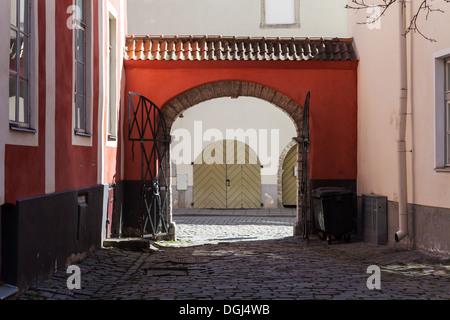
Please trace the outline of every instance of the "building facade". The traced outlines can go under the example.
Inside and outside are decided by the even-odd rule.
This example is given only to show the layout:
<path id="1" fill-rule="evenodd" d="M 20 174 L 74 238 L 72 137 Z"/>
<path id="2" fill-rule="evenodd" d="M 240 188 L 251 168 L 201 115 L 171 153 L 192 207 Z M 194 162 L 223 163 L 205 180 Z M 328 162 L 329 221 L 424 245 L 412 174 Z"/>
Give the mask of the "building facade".
<path id="1" fill-rule="evenodd" d="M 2 1 L 0 12 L 2 25 L 0 38 L 10 46 L 3 46 L 0 54 L 1 60 L 0 98 L 4 107 L 1 111 L 0 150 L 1 258 L 1 281 L 22 287 L 46 277 L 57 269 L 78 261 L 100 246 L 107 231 L 106 218 L 109 187 L 121 178 L 118 125 L 123 93 L 123 44 L 126 33 L 126 2 L 118 0 L 83 1 L 79 0 L 51 1 Z"/>
<path id="2" fill-rule="evenodd" d="M 450 10 L 449 5 L 443 1 L 431 1 L 432 9 L 444 12 L 435 11 L 426 16 L 426 10 L 420 10 L 417 22 L 418 30 L 409 32 L 406 37 L 402 37 L 411 20 L 421 7 L 419 2 L 408 2 L 404 10 L 400 10 L 401 1 L 397 1 L 375 24 L 360 24 L 367 22 L 367 17 L 378 13 L 371 9 L 355 11 L 350 15 L 350 32 L 355 41 L 360 59 L 358 71 L 358 195 L 381 195 L 387 198 L 388 228 L 389 241 L 395 244 L 395 236 L 400 227 L 402 218 L 399 218 L 399 201 L 403 201 L 407 204 L 401 213 L 405 213 L 404 228 L 408 235 L 400 242 L 410 247 L 447 255 L 450 251 L 450 180 L 448 166 L 448 131 L 449 121 L 448 114 L 449 67 L 448 60 L 450 44 L 449 38 Z M 403 177 L 399 176 L 398 153 L 404 153 L 405 171 Z M 401 99 L 406 104 L 403 121 L 400 110 Z M 399 140 L 405 140 L 405 146 L 398 147 Z M 403 11 L 405 22 L 401 21 Z M 381 48 L 386 48 L 390 44 L 387 52 Z M 398 180 L 407 180 L 402 184 Z"/>
<path id="3" fill-rule="evenodd" d="M 45 278 L 60 268 L 76 263 L 101 246 L 104 238 L 142 236 L 142 200 L 149 188 L 142 185 L 142 173 L 168 175 L 166 189 L 169 236 L 176 237 L 172 216 L 172 208 L 216 207 L 226 209 L 296 206 L 300 222 L 315 230 L 311 201 L 301 202 L 300 176 L 307 174 L 307 191 L 323 186 L 346 187 L 355 192 L 358 199 L 355 229 L 365 241 L 400 244 L 412 248 L 444 254 L 450 254 L 449 116 L 450 50 L 448 13 L 434 12 L 427 21 L 422 13 L 417 21 L 421 32 L 437 41 L 428 40 L 415 31 L 402 38 L 403 18 L 408 22 L 419 8 L 417 2 L 407 3 L 405 11 L 393 6 L 375 23 L 367 23 L 367 17 L 378 12 L 372 7 L 362 10 L 347 9 L 348 0 L 280 0 L 216 1 L 206 7 L 204 1 L 110 0 L 13 0 L 0 2 L 0 39 L 10 44 L 0 49 L 0 99 L 5 107 L 0 109 L 0 201 L 0 281 L 23 287 Z M 166 167 L 143 170 L 144 149 L 137 147 L 139 140 L 133 138 L 138 123 L 133 120 L 130 92 L 146 97 L 158 115 L 144 123 L 153 125 L 163 117 L 169 146 Z M 307 157 L 301 157 L 307 96 L 309 100 L 309 139 Z M 240 166 L 207 166 L 212 158 L 228 160 L 230 150 L 234 161 L 239 161 L 238 150 L 242 150 Z M 444 1 L 433 1 L 432 5 L 445 11 L 449 5 Z M 301 214 L 301 208 L 308 208 L 307 222 Z M 248 199 L 236 201 L 234 195 L 244 195 Z M 298 223 L 293 230 L 296 235 L 302 232 Z M 231 141 L 234 147 L 220 149 Z"/>

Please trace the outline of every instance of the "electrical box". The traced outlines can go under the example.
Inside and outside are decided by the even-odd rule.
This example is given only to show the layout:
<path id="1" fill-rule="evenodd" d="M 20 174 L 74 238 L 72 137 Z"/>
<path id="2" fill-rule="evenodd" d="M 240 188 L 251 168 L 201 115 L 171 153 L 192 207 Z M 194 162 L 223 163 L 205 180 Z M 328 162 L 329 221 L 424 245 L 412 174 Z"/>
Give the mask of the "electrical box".
<path id="1" fill-rule="evenodd" d="M 363 194 L 362 197 L 363 232 L 364 236 L 364 240 L 380 245 L 385 245 L 388 241 L 387 207 L 387 197 L 378 195 L 367 195 Z"/>
<path id="2" fill-rule="evenodd" d="M 189 189 L 188 188 L 188 175 L 186 174 L 177 174 L 177 190 L 181 191 Z"/>

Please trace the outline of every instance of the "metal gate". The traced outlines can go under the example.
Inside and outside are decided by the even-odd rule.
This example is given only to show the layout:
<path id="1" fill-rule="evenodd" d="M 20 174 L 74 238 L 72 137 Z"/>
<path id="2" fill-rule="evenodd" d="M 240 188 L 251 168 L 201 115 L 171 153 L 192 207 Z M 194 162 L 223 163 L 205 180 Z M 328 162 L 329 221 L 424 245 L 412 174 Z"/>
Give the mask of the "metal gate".
<path id="1" fill-rule="evenodd" d="M 146 98 L 136 93 L 129 92 L 129 100 L 128 139 L 133 142 L 132 147 L 132 157 L 134 162 L 134 143 L 139 142 L 141 153 L 141 179 L 142 183 L 141 188 L 142 197 L 140 217 L 141 225 L 141 237 L 153 237 L 165 235 L 169 234 L 169 213 L 168 202 L 169 198 L 168 153 L 170 141 L 164 117 L 160 110 L 156 105 Z"/>
<path id="2" fill-rule="evenodd" d="M 310 206 L 307 201 L 310 201 L 310 192 L 308 182 L 309 181 L 308 154 L 310 143 L 309 113 L 310 92 L 308 92 L 305 102 L 304 106 L 303 115 L 302 138 L 301 145 L 300 145 L 302 157 L 302 165 L 300 186 L 301 204 L 301 221 L 302 233 L 304 238 L 308 239 L 309 235 L 308 222 L 308 213 Z"/>

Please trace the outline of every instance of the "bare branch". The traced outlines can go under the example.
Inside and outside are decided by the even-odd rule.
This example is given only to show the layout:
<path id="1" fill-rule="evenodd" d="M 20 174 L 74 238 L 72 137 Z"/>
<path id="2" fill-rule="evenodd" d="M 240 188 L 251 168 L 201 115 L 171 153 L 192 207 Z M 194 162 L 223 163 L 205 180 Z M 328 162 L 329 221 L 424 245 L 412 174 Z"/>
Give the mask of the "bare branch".
<path id="1" fill-rule="evenodd" d="M 420 29 L 417 22 L 420 16 L 425 15 L 425 20 L 428 20 L 429 15 L 436 12 L 440 13 L 444 13 L 444 11 L 440 9 L 436 9 L 432 7 L 428 0 L 423 0 L 419 7 L 416 11 L 412 16 L 409 25 L 406 29 L 404 35 L 406 36 L 410 31 L 419 33 L 422 37 L 431 42 L 435 42 L 436 40 L 425 35 Z M 378 4 L 368 4 L 363 0 L 352 0 L 353 5 L 346 5 L 346 8 L 359 11 L 364 9 L 375 8 L 375 7 L 380 8 L 380 14 L 374 18 L 370 17 L 366 18 L 373 18 L 364 22 L 358 22 L 358 24 L 370 24 L 374 23 L 380 19 L 391 6 L 400 0 L 380 0 Z M 446 3 L 450 3 L 450 0 L 444 0 Z"/>

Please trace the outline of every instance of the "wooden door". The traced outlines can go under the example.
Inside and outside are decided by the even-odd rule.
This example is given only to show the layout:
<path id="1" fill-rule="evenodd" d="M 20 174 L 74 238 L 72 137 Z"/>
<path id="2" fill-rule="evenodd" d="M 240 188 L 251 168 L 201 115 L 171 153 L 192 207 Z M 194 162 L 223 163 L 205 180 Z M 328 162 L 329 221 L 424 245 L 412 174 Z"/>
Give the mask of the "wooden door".
<path id="1" fill-rule="evenodd" d="M 251 150 L 249 146 L 240 142 L 233 141 L 233 146 L 227 146 L 227 208 L 234 209 L 244 209 L 259 208 L 261 205 L 261 167 L 258 161 L 256 154 Z M 230 150 L 234 150 L 234 152 L 229 152 Z"/>
<path id="2" fill-rule="evenodd" d="M 297 146 L 295 145 L 290 149 L 285 158 L 283 164 L 282 171 L 283 169 L 282 180 L 282 204 L 285 206 L 295 206 L 297 203 L 297 167 Z"/>
<path id="3" fill-rule="evenodd" d="M 108 193 L 108 201 L 107 212 L 106 231 L 106 238 L 111 238 L 112 227 L 112 223 L 114 207 L 114 188 L 109 188 Z"/>
<path id="4" fill-rule="evenodd" d="M 223 141 L 221 145 L 223 152 L 216 143 L 208 150 L 205 148 L 203 161 L 197 161 L 194 165 L 194 208 L 200 208 L 242 209 L 259 208 L 261 205 L 261 168 L 256 155 L 247 145 L 236 141 Z M 212 158 L 218 161 L 224 158 L 225 162 L 222 164 L 213 163 Z M 215 152 L 221 152 L 223 158 L 217 157 Z M 211 149 L 216 149 L 212 152 L 211 153 Z"/>
<path id="5" fill-rule="evenodd" d="M 227 172 L 226 174 L 225 153 L 224 142 L 220 141 L 208 146 L 202 153 L 203 156 L 196 160 L 194 164 L 194 186 L 193 190 L 194 208 L 206 208 L 221 209 L 226 208 L 227 201 L 226 196 L 227 191 L 226 186 Z"/>

